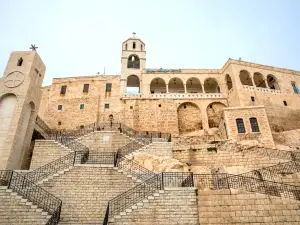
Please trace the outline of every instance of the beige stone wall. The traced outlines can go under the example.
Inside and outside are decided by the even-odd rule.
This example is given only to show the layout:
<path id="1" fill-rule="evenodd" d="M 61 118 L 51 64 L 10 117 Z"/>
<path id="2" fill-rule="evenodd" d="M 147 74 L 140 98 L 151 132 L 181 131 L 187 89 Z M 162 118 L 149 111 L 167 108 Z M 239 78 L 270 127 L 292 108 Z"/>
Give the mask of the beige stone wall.
<path id="1" fill-rule="evenodd" d="M 87 77 L 71 78 L 54 79 L 52 85 L 43 88 L 43 106 L 39 112 L 39 116 L 52 128 L 61 129 L 69 129 L 77 127 L 81 125 L 86 125 L 99 121 L 97 122 L 103 121 L 108 122 L 110 113 L 114 116 L 114 122 L 120 121 L 119 120 L 120 109 L 121 103 L 119 99 L 120 77 L 118 76 L 91 76 Z M 106 93 L 106 83 L 112 83 L 112 88 L 111 93 Z M 65 95 L 60 95 L 61 86 L 67 85 L 67 90 Z M 88 93 L 83 93 L 83 88 L 84 84 L 89 84 L 89 89 Z M 80 109 L 80 104 L 84 104 L 84 109 Z M 109 104 L 109 109 L 105 109 L 105 104 Z M 58 105 L 62 105 L 62 110 L 58 110 Z M 61 125 L 57 124 L 61 121 Z"/>
<path id="2" fill-rule="evenodd" d="M 157 131 L 170 133 L 175 134 L 179 134 L 179 120 L 178 116 L 180 112 L 183 116 L 181 116 L 181 127 L 186 127 L 183 129 L 187 129 L 187 127 L 193 126 L 193 129 L 190 129 L 190 131 L 196 129 L 200 130 L 200 119 L 202 122 L 203 129 L 209 130 L 208 120 L 206 111 L 210 104 L 215 102 L 219 103 L 226 104 L 226 100 L 215 101 L 212 99 L 199 100 L 201 99 L 187 100 L 157 99 L 135 99 L 123 98 L 122 114 L 121 121 L 123 121 L 128 125 L 138 130 L 149 131 Z M 181 113 L 190 109 L 193 111 L 193 115 L 190 115 L 191 112 L 187 113 Z M 198 114 L 194 111 L 198 106 Z M 185 107 L 180 107 L 185 105 L 192 107 Z"/>
<path id="3" fill-rule="evenodd" d="M 234 190 L 228 191 L 230 190 L 198 190 L 198 204 L 200 224 L 221 224 L 225 225 L 238 224 L 283 224 L 281 225 L 300 224 L 299 201 L 292 199 L 285 199 L 261 194 L 255 193 L 243 192 Z"/>
<path id="4" fill-rule="evenodd" d="M 200 130 L 204 127 L 202 125 L 201 114 L 200 110 L 197 105 L 190 103 L 182 103 L 178 108 L 178 123 L 179 133 L 190 132 L 196 130 Z"/>
<path id="5" fill-rule="evenodd" d="M 238 141 L 243 140 L 256 140 L 260 143 L 267 147 L 274 147 L 274 143 L 271 131 L 269 125 L 267 116 L 265 110 L 263 106 L 254 106 L 252 107 L 233 107 L 224 109 L 224 119 L 226 126 L 227 130 L 228 138 Z M 259 128 L 259 132 L 252 132 L 252 131 L 249 119 L 253 117 L 256 118 L 258 123 Z M 236 119 L 243 119 L 246 133 L 239 133 L 237 128 Z"/>
<path id="6" fill-rule="evenodd" d="M 213 168 L 220 169 L 220 172 L 224 172 L 228 173 L 237 174 L 250 171 L 251 170 L 274 165 L 280 163 L 287 162 L 287 160 L 281 159 L 271 158 L 266 156 L 246 154 L 238 152 L 221 151 L 217 150 L 209 149 L 203 148 L 205 149 L 195 149 L 173 150 L 173 157 L 181 161 L 182 162 L 191 164 L 192 168 L 197 172 L 197 167 Z M 205 171 L 206 172 L 212 172 L 210 171 Z M 204 171 L 201 172 L 202 174 Z"/>

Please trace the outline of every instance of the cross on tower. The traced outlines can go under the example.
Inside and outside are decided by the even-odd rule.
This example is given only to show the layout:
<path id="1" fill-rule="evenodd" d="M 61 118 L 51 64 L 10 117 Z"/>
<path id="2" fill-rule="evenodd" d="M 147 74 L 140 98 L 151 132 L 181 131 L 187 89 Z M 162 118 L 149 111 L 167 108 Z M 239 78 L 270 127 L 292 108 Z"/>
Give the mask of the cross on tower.
<path id="1" fill-rule="evenodd" d="M 31 44 L 30 50 L 31 48 L 32 51 L 36 51 L 37 47 L 38 48 L 35 44 Z"/>
<path id="2" fill-rule="evenodd" d="M 135 32 L 132 33 L 133 35 L 134 38 L 136 34 Z"/>

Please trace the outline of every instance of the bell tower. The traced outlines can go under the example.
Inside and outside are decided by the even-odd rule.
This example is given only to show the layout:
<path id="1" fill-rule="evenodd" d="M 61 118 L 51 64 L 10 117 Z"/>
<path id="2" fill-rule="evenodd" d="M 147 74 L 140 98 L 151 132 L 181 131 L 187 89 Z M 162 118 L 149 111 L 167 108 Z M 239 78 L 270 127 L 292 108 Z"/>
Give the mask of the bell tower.
<path id="1" fill-rule="evenodd" d="M 32 51 L 20 51 L 12 52 L 9 59 L 2 78 L 0 78 L 0 169 L 21 169 L 24 156 L 29 149 L 31 139 L 41 98 L 41 88 L 46 68 L 40 57 L 36 51 L 36 47 L 32 45 Z"/>
<path id="2" fill-rule="evenodd" d="M 146 56 L 145 43 L 140 39 L 136 37 L 136 33 L 133 33 L 133 36 L 124 41 L 122 45 L 122 54 L 121 61 L 122 65 L 121 74 L 121 82 L 120 86 L 121 96 L 125 94 L 142 94 L 141 92 L 142 76 L 141 78 L 142 71 L 146 65 Z"/>

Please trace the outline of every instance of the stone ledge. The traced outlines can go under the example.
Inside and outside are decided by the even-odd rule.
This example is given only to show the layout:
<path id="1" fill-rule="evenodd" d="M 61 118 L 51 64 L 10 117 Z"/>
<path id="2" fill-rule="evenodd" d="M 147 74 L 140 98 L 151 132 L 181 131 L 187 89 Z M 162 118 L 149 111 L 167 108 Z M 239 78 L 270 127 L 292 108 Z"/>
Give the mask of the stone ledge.
<path id="1" fill-rule="evenodd" d="M 74 164 L 74 166 L 79 167 L 94 167 L 109 168 L 114 168 L 114 165 L 112 164 Z"/>
<path id="2" fill-rule="evenodd" d="M 197 190 L 197 188 L 195 187 L 165 187 L 164 190 L 167 191 L 175 191 L 190 190 Z"/>

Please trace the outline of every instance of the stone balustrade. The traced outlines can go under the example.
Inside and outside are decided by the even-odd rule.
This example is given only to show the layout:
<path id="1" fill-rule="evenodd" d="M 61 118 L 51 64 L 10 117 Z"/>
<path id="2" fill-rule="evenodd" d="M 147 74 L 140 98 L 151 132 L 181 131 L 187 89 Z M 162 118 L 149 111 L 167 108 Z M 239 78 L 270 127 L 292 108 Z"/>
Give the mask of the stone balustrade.
<path id="1" fill-rule="evenodd" d="M 265 92 L 276 93 L 274 94 L 278 93 L 282 93 L 280 92 L 282 91 L 273 89 L 265 88 L 257 87 L 253 86 L 243 85 L 244 90 L 250 91 L 254 91 L 257 90 L 255 91 Z"/>
<path id="2" fill-rule="evenodd" d="M 121 98 L 126 99 L 194 99 L 201 98 L 199 99 L 216 98 L 222 98 L 226 97 L 219 93 L 155 93 L 153 94 L 149 94 L 148 96 L 138 95 L 130 95 L 126 94 Z"/>

